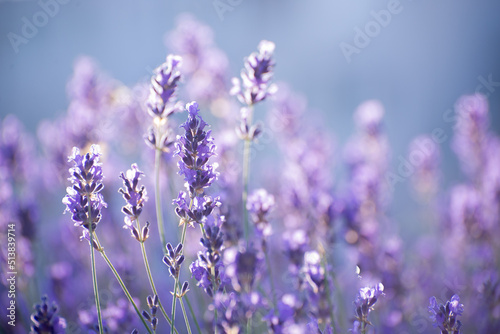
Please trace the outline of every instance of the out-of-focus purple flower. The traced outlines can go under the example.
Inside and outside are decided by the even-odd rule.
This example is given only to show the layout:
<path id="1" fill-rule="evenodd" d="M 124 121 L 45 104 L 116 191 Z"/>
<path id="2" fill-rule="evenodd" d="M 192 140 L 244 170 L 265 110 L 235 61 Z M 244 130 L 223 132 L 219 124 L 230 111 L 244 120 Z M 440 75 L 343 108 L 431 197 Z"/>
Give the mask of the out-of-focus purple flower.
<path id="1" fill-rule="evenodd" d="M 303 306 L 302 302 L 300 302 L 296 295 L 292 294 L 285 294 L 278 303 L 276 314 L 273 309 L 269 313 L 265 318 L 272 333 L 282 334 L 287 333 L 294 333 L 291 327 L 295 325 L 296 319 L 297 316 Z"/>
<path id="2" fill-rule="evenodd" d="M 222 260 L 223 242 L 223 234 L 221 231 L 221 226 L 224 221 L 224 217 L 218 217 L 215 219 L 211 215 L 204 224 L 205 233 L 200 242 L 204 249 L 203 251 L 198 252 L 198 258 L 190 266 L 190 270 L 194 278 L 198 281 L 198 285 L 202 286 L 206 293 L 211 297 L 213 297 L 215 292 L 222 291 L 227 281 Z"/>
<path id="3" fill-rule="evenodd" d="M 213 36 L 213 32 L 210 27 L 199 22 L 191 14 L 183 14 L 178 17 L 176 29 L 167 36 L 166 43 L 171 49 L 182 57 L 183 61 L 183 71 L 187 80 L 185 85 L 189 96 L 202 103 L 208 102 L 226 94 L 226 76 L 228 65 L 228 61 L 226 55 L 214 45 Z"/>
<path id="4" fill-rule="evenodd" d="M 487 99 L 484 95 L 478 94 L 460 97 L 455 106 L 456 119 L 457 121 L 454 130 L 454 135 L 452 145 L 462 164 L 462 168 L 466 174 L 473 178 L 478 177 L 484 167 L 487 157 L 485 154 L 488 135 L 488 127 L 489 123 L 488 116 L 488 104 Z"/>
<path id="5" fill-rule="evenodd" d="M 288 258 L 290 262 L 289 267 L 293 275 L 298 273 L 303 264 L 305 252 L 309 249 L 309 239 L 306 232 L 303 230 L 299 229 L 292 232 L 286 231 L 283 236 L 283 240 L 285 253 Z"/>
<path id="6" fill-rule="evenodd" d="M 245 105 L 250 106 L 265 99 L 267 97 L 274 94 L 277 89 L 276 85 L 269 83 L 273 75 L 273 68 L 275 64 L 272 57 L 275 49 L 275 43 L 264 40 L 258 44 L 258 52 L 251 53 L 245 60 L 244 68 L 241 73 L 241 81 L 237 78 L 233 78 L 233 87 L 231 90 L 231 95 L 236 95 L 240 102 Z"/>
<path id="7" fill-rule="evenodd" d="M 302 117 L 306 111 L 307 107 L 307 101 L 305 97 L 298 93 L 291 90 L 291 88 L 285 83 L 278 83 L 279 88 L 273 99 L 272 106 L 268 114 L 267 123 L 272 130 L 283 135 L 283 141 L 282 145 L 288 145 L 288 140 L 298 136 L 302 123 L 301 124 Z"/>
<path id="8" fill-rule="evenodd" d="M 330 316 L 332 312 L 331 297 L 331 293 L 333 290 L 333 285 L 328 277 L 324 267 L 321 262 L 321 255 L 316 251 L 309 251 L 304 254 L 304 263 L 302 269 L 302 271 L 305 277 L 304 284 L 304 288 L 307 292 L 307 295 L 312 314 L 319 320 L 326 322 L 331 321 Z"/>
<path id="9" fill-rule="evenodd" d="M 148 198 L 145 186 L 138 187 L 139 180 L 144 173 L 138 169 L 137 164 L 132 164 L 130 170 L 127 170 L 126 175 L 122 172 L 119 177 L 123 180 L 124 188 L 120 188 L 119 191 L 127 203 L 126 205 L 122 207 L 122 211 L 125 215 L 125 223 L 124 228 L 130 229 L 133 237 L 140 242 L 144 242 L 149 236 L 149 223 L 146 223 L 141 232 L 134 224 L 142 212 L 143 207 Z"/>
<path id="10" fill-rule="evenodd" d="M 253 221 L 255 225 L 256 231 L 259 236 L 263 238 L 267 238 L 271 233 L 271 227 L 268 220 L 268 216 L 269 212 L 273 209 L 275 205 L 275 201 L 274 196 L 270 194 L 264 189 L 256 190 L 248 197 L 246 206 L 251 215 Z"/>
<path id="11" fill-rule="evenodd" d="M 217 177 L 217 172 L 215 171 L 216 165 L 208 163 L 209 159 L 215 155 L 216 147 L 211 136 L 211 131 L 204 129 L 208 126 L 198 114 L 199 110 L 197 102 L 192 102 L 186 105 L 186 109 L 188 112 L 188 120 L 180 126 L 185 130 L 185 135 L 177 137 L 175 156 L 179 156 L 181 160 L 178 162 L 179 172 L 184 178 L 187 183 L 191 198 L 203 194 L 205 188 L 209 187 Z"/>
<path id="12" fill-rule="evenodd" d="M 430 317 L 434 324 L 434 326 L 440 329 L 442 334 L 452 333 L 455 334 L 459 334 L 462 326 L 461 320 L 458 320 L 458 316 L 462 315 L 464 309 L 464 305 L 460 304 L 459 295 L 453 295 L 451 299 L 444 304 L 438 304 L 435 297 L 430 297 L 428 309 L 431 314 Z"/>
<path id="13" fill-rule="evenodd" d="M 130 329 L 139 326 L 138 318 L 135 310 L 130 302 L 122 298 L 115 301 L 117 302 L 112 301 L 107 304 L 106 308 L 102 308 L 103 332 L 106 333 L 128 333 Z M 92 334 L 98 334 L 99 330 L 97 313 L 94 305 L 90 310 L 78 310 L 78 319 L 82 327 L 86 330 L 85 333 Z M 134 303 L 139 304 L 136 299 Z"/>
<path id="14" fill-rule="evenodd" d="M 430 135 L 422 135 L 417 137 L 410 143 L 409 150 L 408 159 L 415 169 L 412 178 L 413 185 L 419 194 L 424 195 L 431 195 L 435 193 L 439 185 L 438 182 L 439 175 L 438 174 L 438 169 L 440 165 L 440 152 L 439 147 Z"/>
<path id="15" fill-rule="evenodd" d="M 374 306 L 380 296 L 384 294 L 384 286 L 381 282 L 373 287 L 365 287 L 360 289 L 358 294 L 354 302 L 355 310 L 355 318 L 354 325 L 352 331 L 354 333 L 365 333 L 366 327 L 371 324 L 368 318 L 369 314 L 374 308 Z"/>
<path id="16" fill-rule="evenodd" d="M 101 154 L 99 145 L 92 145 L 89 153 L 81 156 L 79 148 L 74 147 L 72 155 L 68 157 L 68 161 L 73 163 L 73 167 L 69 169 L 71 177 L 69 179 L 73 186 L 67 188 L 67 195 L 63 198 L 63 202 L 66 206 L 66 210 L 72 214 L 72 219 L 75 223 L 75 226 L 79 226 L 85 229 L 95 229 L 101 218 L 101 209 L 108 206 L 103 199 L 101 192 L 104 187 L 102 181 L 103 177 L 102 168 L 99 159 Z"/>
<path id="17" fill-rule="evenodd" d="M 50 307 L 47 302 L 48 300 L 47 296 L 43 296 L 41 299 L 43 303 L 34 305 L 35 312 L 31 316 L 31 320 L 33 324 L 31 328 L 30 334 L 46 333 L 61 334 L 66 332 L 66 320 L 62 318 L 57 315 L 58 307 L 54 301 Z"/>

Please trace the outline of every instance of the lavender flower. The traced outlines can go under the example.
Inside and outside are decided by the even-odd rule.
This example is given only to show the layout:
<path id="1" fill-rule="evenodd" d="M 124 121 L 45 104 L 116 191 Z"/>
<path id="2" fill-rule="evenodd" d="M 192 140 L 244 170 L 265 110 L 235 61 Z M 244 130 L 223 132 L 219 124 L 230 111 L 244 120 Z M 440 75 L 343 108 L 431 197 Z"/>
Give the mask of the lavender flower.
<path id="1" fill-rule="evenodd" d="M 73 185 L 67 188 L 67 195 L 63 198 L 63 202 L 67 207 L 65 211 L 69 211 L 72 215 L 72 219 L 75 223 L 75 226 L 79 226 L 94 231 L 101 218 L 101 211 L 103 207 L 107 207 L 100 192 L 103 190 L 104 186 L 102 182 L 103 176 L 101 165 L 99 159 L 101 154 L 99 145 L 92 145 L 89 153 L 80 156 L 80 150 L 74 146 L 72 155 L 67 159 L 74 164 L 69 170 L 71 175 L 69 179 Z"/>
<path id="2" fill-rule="evenodd" d="M 459 303 L 459 295 L 453 295 L 450 301 L 447 301 L 445 305 L 441 304 L 438 304 L 435 297 L 431 297 L 429 301 L 429 313 L 431 313 L 430 317 L 434 323 L 434 326 L 439 328 L 441 330 L 441 334 L 459 334 L 462 324 L 460 320 L 458 320 L 458 316 L 462 315 L 464 309 L 464 305 Z"/>
<path id="3" fill-rule="evenodd" d="M 248 198 L 247 203 L 247 209 L 250 213 L 256 229 L 257 233 L 260 237 L 264 238 L 268 237 L 271 233 L 271 227 L 267 217 L 269 212 L 274 208 L 275 202 L 274 196 L 267 193 L 266 189 L 258 189 L 251 194 Z"/>
<path id="4" fill-rule="evenodd" d="M 131 169 L 126 172 L 126 175 L 122 172 L 119 177 L 123 180 L 124 188 L 120 188 L 119 191 L 127 203 L 126 205 L 122 207 L 122 211 L 125 215 L 125 223 L 124 228 L 130 228 L 133 237 L 140 242 L 144 242 L 149 236 L 149 221 L 146 224 L 140 232 L 134 224 L 142 212 L 143 207 L 148 198 L 145 186 L 138 187 L 138 183 L 144 173 L 139 170 L 136 164 L 132 164 Z"/>
<path id="5" fill-rule="evenodd" d="M 173 247 L 169 242 L 166 246 L 167 251 L 167 255 L 164 256 L 163 261 L 168 267 L 170 273 L 174 278 L 178 278 L 180 271 L 180 267 L 183 262 L 185 258 L 182 254 L 183 245 L 180 242 L 175 249 Z"/>
<path id="6" fill-rule="evenodd" d="M 147 299 L 147 303 L 150 310 L 151 314 L 145 310 L 143 310 L 142 314 L 147 321 L 150 322 L 151 326 L 153 329 L 153 331 L 156 331 L 156 329 L 158 322 L 156 315 L 159 305 L 159 300 L 157 295 L 152 296 L 148 296 Z"/>
<path id="7" fill-rule="evenodd" d="M 182 62 L 182 58 L 175 55 L 168 55 L 165 62 L 155 69 L 151 82 L 150 95 L 147 104 L 148 111 L 152 117 L 166 118 L 176 111 L 178 111 L 180 106 L 179 103 L 174 103 L 176 96 L 176 92 L 181 76 L 179 69 Z"/>
<path id="8" fill-rule="evenodd" d="M 60 334 L 65 333 L 66 325 L 66 320 L 62 318 L 57 315 L 58 310 L 58 306 L 54 301 L 50 307 L 47 302 L 48 300 L 47 296 L 43 296 L 41 299 L 43 303 L 34 305 L 35 312 L 31 316 L 31 321 L 34 323 L 32 324 L 30 334 L 45 333 L 49 333 Z"/>
<path id="9" fill-rule="evenodd" d="M 327 322 L 328 319 L 332 320 L 330 315 L 332 312 L 332 308 L 330 296 L 333 287 L 325 269 L 321 262 L 321 257 L 319 253 L 315 251 L 307 251 L 304 256 L 304 264 L 302 270 L 305 277 L 305 281 L 304 283 L 312 313 L 318 319 Z"/>
<path id="10" fill-rule="evenodd" d="M 368 319 L 368 314 L 372 311 L 375 304 L 380 296 L 383 295 L 384 287 L 382 283 L 380 283 L 373 287 L 365 287 L 360 289 L 358 295 L 354 301 L 355 309 L 355 317 L 354 326 L 352 332 L 355 333 L 365 333 L 367 325 L 372 325 Z"/>
<path id="11" fill-rule="evenodd" d="M 168 55 L 165 63 L 156 68 L 153 76 L 151 80 L 150 92 L 146 106 L 149 113 L 153 118 L 153 125 L 148 130 L 145 136 L 146 143 L 153 148 L 169 153 L 171 145 L 174 143 L 173 132 L 167 120 L 167 118 L 174 113 L 182 110 L 180 102 L 176 102 L 176 92 L 181 76 L 179 69 L 182 61 L 181 57 L 173 55 Z"/>
<path id="12" fill-rule="evenodd" d="M 251 106 L 263 100 L 267 97 L 272 95 L 276 92 L 277 88 L 274 84 L 270 84 L 273 74 L 273 68 L 275 64 L 272 58 L 276 44 L 268 41 L 264 40 L 259 43 L 257 52 L 252 53 L 249 57 L 245 59 L 244 69 L 241 73 L 241 81 L 237 78 L 232 78 L 233 86 L 231 90 L 231 95 L 236 95 L 239 101 L 244 105 Z"/>
<path id="13" fill-rule="evenodd" d="M 216 178 L 217 174 L 215 170 L 216 166 L 208 163 L 209 159 L 214 156 L 216 147 L 213 143 L 210 130 L 206 131 L 204 127 L 208 126 L 198 114 L 199 110 L 197 103 L 193 101 L 185 106 L 188 113 L 188 120 L 180 126 L 185 130 L 184 136 L 178 136 L 177 141 L 175 145 L 176 149 L 174 156 L 178 156 L 182 159 L 178 162 L 179 174 L 183 175 L 186 182 L 187 182 L 189 191 L 192 197 L 202 194 L 205 188 L 209 187 Z"/>
<path id="14" fill-rule="evenodd" d="M 205 248 L 203 251 L 198 252 L 198 258 L 190 266 L 191 275 L 198 281 L 198 285 L 202 286 L 206 293 L 213 298 L 214 292 L 222 291 L 226 282 L 224 270 L 224 266 L 222 262 L 223 238 L 223 234 L 221 230 L 221 226 L 224 221 L 224 216 L 215 219 L 211 216 L 204 224 L 204 228 L 205 232 L 203 237 L 200 241 L 201 245 Z"/>
<path id="15" fill-rule="evenodd" d="M 309 246 L 309 239 L 305 231 L 300 229 L 292 232 L 287 230 L 283 236 L 284 250 L 286 255 L 290 262 L 289 267 L 290 272 L 294 275 L 297 275 L 304 262 L 304 256 Z"/>

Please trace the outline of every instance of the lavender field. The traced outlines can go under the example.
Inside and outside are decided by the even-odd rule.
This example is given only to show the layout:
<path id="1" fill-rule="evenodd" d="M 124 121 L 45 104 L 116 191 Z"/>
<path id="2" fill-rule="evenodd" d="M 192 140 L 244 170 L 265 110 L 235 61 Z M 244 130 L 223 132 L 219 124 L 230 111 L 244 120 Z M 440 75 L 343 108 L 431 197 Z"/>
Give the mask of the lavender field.
<path id="1" fill-rule="evenodd" d="M 316 333 L 500 333 L 500 145 L 496 72 L 480 76 L 477 83 L 453 97 L 454 105 L 442 113 L 442 119 L 407 140 L 391 135 L 385 102 L 376 97 L 360 99 L 343 120 L 318 112 L 313 98 L 295 88 L 295 76 L 279 73 L 280 64 L 302 64 L 299 54 L 280 50 L 280 44 L 263 34 L 256 43 L 246 41 L 229 52 L 220 46 L 213 27 L 191 13 L 178 14 L 164 38 L 166 52 L 153 57 L 161 60 L 148 70 L 147 80 L 125 83 L 109 73 L 94 56 L 82 55 L 75 58 L 67 84 L 49 89 L 66 93 L 68 103 L 58 115 L 25 117 L 24 111 L 0 110 L 0 333 L 281 333 L 285 334 Z M 369 55 L 362 43 L 379 37 L 372 29 L 390 29 L 389 23 L 410 5 L 391 0 L 373 14 L 364 29 L 354 28 L 354 39 L 338 43 L 336 51 L 347 65 Z M 214 14 L 221 21 L 246 3 L 213 1 Z M 6 36 L 15 53 L 28 52 L 28 37 L 11 32 Z M 63 3 L 54 1 L 48 10 L 63 10 Z M 29 90 L 17 99 L 32 99 Z M 342 142 L 335 130 L 348 133 Z M 313 51 L 309 52 L 307 62 L 315 63 Z M 393 96 L 409 107 L 403 96 Z"/>

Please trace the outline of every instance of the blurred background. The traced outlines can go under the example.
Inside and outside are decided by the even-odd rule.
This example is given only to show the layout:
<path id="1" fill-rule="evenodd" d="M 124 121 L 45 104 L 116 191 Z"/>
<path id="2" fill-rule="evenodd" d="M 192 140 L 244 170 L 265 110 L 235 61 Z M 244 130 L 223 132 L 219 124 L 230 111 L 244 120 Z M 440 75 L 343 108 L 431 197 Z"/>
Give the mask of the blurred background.
<path id="1" fill-rule="evenodd" d="M 454 122 L 449 122 L 449 111 L 460 96 L 480 91 L 488 95 L 492 129 L 498 133 L 500 128 L 500 2 L 493 0 L 440 0 L 362 1 L 236 0 L 132 1 L 128 0 L 90 1 L 73 0 L 47 1 L 0 1 L 0 118 L 12 113 L 22 120 L 30 132 L 35 132 L 40 119 L 53 119 L 63 114 L 67 108 L 66 83 L 72 74 L 74 61 L 80 54 L 92 57 L 107 74 L 129 86 L 149 78 L 151 70 L 163 62 L 168 51 L 164 42 L 165 33 L 173 29 L 177 15 L 188 12 L 212 28 L 217 46 L 227 54 L 232 77 L 239 75 L 243 58 L 256 49 L 259 40 L 266 39 L 276 42 L 276 68 L 275 81 L 287 81 L 295 91 L 303 93 L 315 114 L 310 117 L 320 120 L 330 129 L 339 152 L 354 130 L 352 115 L 358 105 L 367 99 L 379 99 L 383 104 L 386 112 L 385 125 L 392 151 L 392 170 L 397 171 L 399 156 L 406 156 L 409 142 L 417 135 L 441 128 L 448 138 L 442 145 L 445 188 L 463 178 L 449 145 Z M 406 182 L 397 183 L 392 215 L 402 225 L 410 226 L 414 223 L 407 210 L 412 204 Z M 390 14 L 381 26 L 373 23 L 382 16 L 380 10 Z"/>

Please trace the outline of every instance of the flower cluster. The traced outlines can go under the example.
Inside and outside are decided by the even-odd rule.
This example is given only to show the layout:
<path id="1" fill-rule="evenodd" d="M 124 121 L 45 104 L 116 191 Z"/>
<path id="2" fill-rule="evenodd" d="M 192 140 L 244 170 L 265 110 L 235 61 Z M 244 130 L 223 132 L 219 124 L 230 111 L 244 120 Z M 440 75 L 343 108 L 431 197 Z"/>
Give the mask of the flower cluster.
<path id="1" fill-rule="evenodd" d="M 268 237 L 271 233 L 271 227 L 268 220 L 268 215 L 270 211 L 274 208 L 275 202 L 274 196 L 269 194 L 265 189 L 258 189 L 251 194 L 248 198 L 247 203 L 247 208 L 250 213 L 258 235 L 263 238 Z"/>
<path id="2" fill-rule="evenodd" d="M 201 245 L 204 247 L 204 251 L 199 251 L 197 258 L 190 266 L 190 270 L 194 278 L 198 281 L 198 285 L 202 286 L 206 293 L 212 298 L 215 292 L 220 291 L 224 288 L 225 280 L 224 266 L 222 261 L 223 239 L 223 234 L 221 231 L 221 226 L 224 220 L 224 217 L 213 218 L 211 215 L 209 220 L 204 223 L 204 234 L 200 241 Z"/>
<path id="3" fill-rule="evenodd" d="M 122 211 L 125 215 L 124 219 L 125 223 L 124 228 L 130 229 L 133 237 L 140 242 L 144 242 L 149 236 L 149 222 L 139 231 L 138 227 L 134 226 L 134 222 L 136 222 L 142 212 L 144 205 L 148 198 L 145 186 L 138 187 L 139 180 L 144 173 L 139 170 L 137 164 L 132 164 L 131 169 L 127 171 L 125 175 L 122 171 L 119 176 L 123 181 L 124 188 L 120 188 L 119 190 L 126 202 L 126 205 L 122 207 Z"/>
<path id="4" fill-rule="evenodd" d="M 333 290 L 333 287 L 327 273 L 325 266 L 321 263 L 322 259 L 319 253 L 315 251 L 309 251 L 304 254 L 304 262 L 302 270 L 305 277 L 304 282 L 309 302 L 312 307 L 312 311 L 316 319 L 325 321 L 331 317 L 332 308 L 330 296 Z"/>
<path id="5" fill-rule="evenodd" d="M 458 316 L 462 315 L 464 309 L 464 305 L 460 304 L 460 300 L 458 295 L 453 295 L 451 299 L 444 304 L 438 304 L 435 297 L 431 297 L 429 301 L 429 305 L 428 309 L 435 327 L 437 327 L 441 330 L 441 334 L 459 334 L 462 326 L 461 320 L 458 320 Z"/>
<path id="6" fill-rule="evenodd" d="M 72 214 L 72 219 L 76 226 L 82 227 L 88 231 L 90 228 L 93 232 L 101 219 L 101 212 L 102 208 L 107 206 L 103 199 L 101 192 L 104 187 L 102 182 L 103 178 L 102 168 L 99 162 L 101 154 L 99 145 L 92 145 L 89 153 L 81 156 L 79 148 L 73 148 L 73 152 L 68 161 L 72 162 L 74 166 L 69 169 L 71 176 L 69 179 L 73 185 L 67 188 L 67 194 L 63 199 L 63 203 L 67 206 L 66 210 Z M 88 234 L 84 232 L 84 238 Z"/>
<path id="7" fill-rule="evenodd" d="M 231 90 L 231 95 L 236 95 L 239 101 L 244 105 L 251 106 L 258 102 L 275 93 L 278 87 L 270 83 L 273 75 L 273 68 L 275 63 L 272 57 L 275 49 L 275 43 L 264 40 L 258 44 L 258 52 L 255 52 L 249 55 L 245 60 L 244 68 L 241 73 L 241 81 L 237 78 L 233 78 L 233 87 Z"/>
<path id="8" fill-rule="evenodd" d="M 353 330 L 352 329 L 353 333 L 364 333 L 367 326 L 371 324 L 368 318 L 369 314 L 373 309 L 375 304 L 380 296 L 383 295 L 384 287 L 382 283 L 380 283 L 373 287 L 365 287 L 360 289 L 358 294 L 354 302 L 355 310 L 355 318 Z"/>
<path id="9" fill-rule="evenodd" d="M 43 296 L 41 299 L 43 303 L 34 305 L 35 312 L 31 316 L 31 320 L 33 324 L 31 328 L 30 334 L 41 334 L 46 333 L 61 334 L 66 332 L 66 320 L 62 318 L 57 315 L 58 309 L 57 305 L 54 301 L 50 307 L 47 302 L 48 300 L 47 296 Z"/>
<path id="10" fill-rule="evenodd" d="M 184 136 L 178 136 L 175 145 L 176 150 L 174 155 L 182 159 L 178 162 L 179 170 L 179 174 L 183 175 L 188 185 L 189 192 L 192 197 L 203 194 L 205 188 L 209 187 L 217 177 L 216 166 L 208 163 L 208 160 L 215 155 L 215 145 L 210 130 L 205 130 L 207 124 L 198 114 L 199 110 L 197 102 L 192 102 L 186 105 L 186 109 L 188 112 L 188 118 L 186 122 L 180 126 L 185 130 Z"/>
<path id="11" fill-rule="evenodd" d="M 174 55 L 168 55 L 166 61 L 154 70 L 154 74 L 151 80 L 150 93 L 146 105 L 149 113 L 153 118 L 153 124 L 148 130 L 145 136 L 145 142 L 153 148 L 161 150 L 165 152 L 169 152 L 171 147 L 174 142 L 174 137 L 173 132 L 168 123 L 168 117 L 174 113 L 182 110 L 181 103 L 176 101 L 176 93 L 181 76 L 179 69 L 182 62 L 181 57 Z"/>
<path id="12" fill-rule="evenodd" d="M 157 323 L 158 325 L 158 320 L 156 316 L 158 310 L 159 304 L 159 300 L 157 295 L 152 296 L 148 296 L 147 299 L 147 303 L 150 310 L 150 313 L 145 310 L 143 310 L 142 314 L 147 321 L 150 322 L 151 326 L 153 329 L 153 331 L 156 331 Z"/>
<path id="13" fill-rule="evenodd" d="M 176 278 L 179 276 L 179 269 L 185 258 L 182 254 L 183 245 L 179 243 L 175 249 L 172 246 L 169 242 L 166 246 L 167 251 L 167 255 L 164 256 L 163 261 L 168 267 L 169 269 L 170 275 Z"/>

